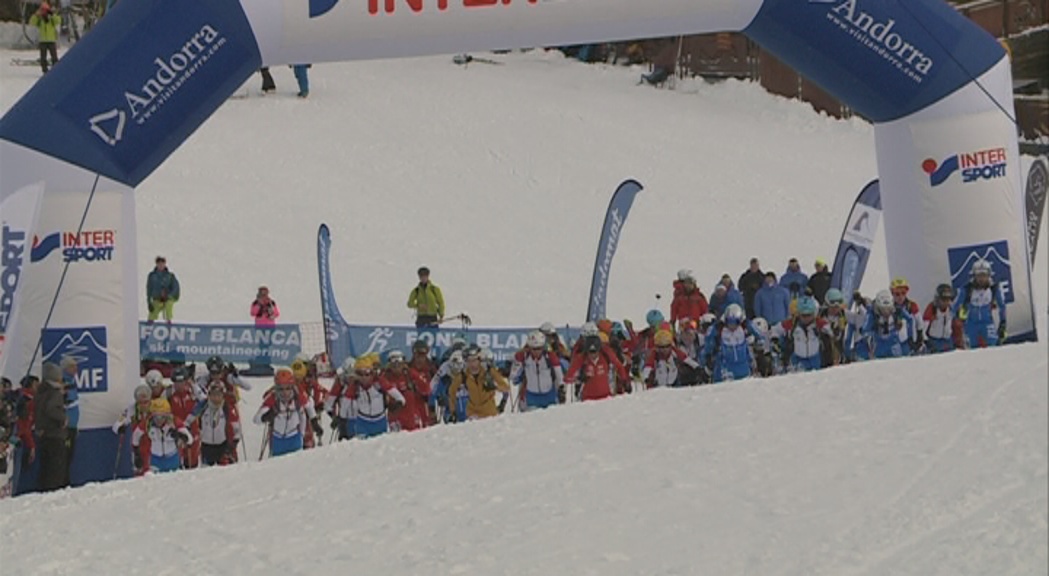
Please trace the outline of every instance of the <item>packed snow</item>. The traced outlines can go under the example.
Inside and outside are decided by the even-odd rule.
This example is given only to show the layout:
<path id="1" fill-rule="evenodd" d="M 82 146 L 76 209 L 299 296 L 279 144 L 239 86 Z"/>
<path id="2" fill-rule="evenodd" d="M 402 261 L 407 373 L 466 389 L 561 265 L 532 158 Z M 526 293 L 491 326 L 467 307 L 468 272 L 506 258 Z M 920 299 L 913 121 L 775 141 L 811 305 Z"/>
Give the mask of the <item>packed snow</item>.
<path id="1" fill-rule="evenodd" d="M 0 501 L 0 572 L 7 574 L 327 574 L 339 572 L 398 574 L 1045 574 L 1049 569 L 1049 420 L 1047 345 L 1040 343 L 930 358 L 887 361 L 767 380 L 651 393 L 331 446 L 266 462 L 125 481 Z M 409 323 L 405 301 L 419 265 L 430 265 L 452 312 L 468 311 L 478 324 L 503 325 L 578 322 L 583 315 L 596 241 L 610 193 L 626 177 L 645 183 L 626 226 L 610 283 L 609 314 L 639 319 L 668 289 L 677 268 L 692 268 L 706 290 L 726 271 L 738 276 L 753 255 L 779 274 L 790 256 L 831 258 L 852 199 L 875 174 L 872 129 L 860 120 L 836 121 L 743 82 L 681 82 L 674 92 L 634 86 L 640 70 L 577 64 L 547 52 L 493 56 L 505 64 L 455 66 L 448 57 L 314 66 L 309 100 L 296 99 L 290 69 L 275 70 L 280 94 L 262 97 L 256 76 L 150 178 L 137 192 L 142 276 L 163 253 L 184 287 L 175 317 L 184 321 L 243 322 L 257 285 L 268 284 L 287 321 L 320 321 L 315 248 L 317 224 L 327 222 L 333 228 L 333 274 L 340 307 L 351 321 Z M 6 111 L 40 74 L 7 62 L 26 53 L 0 52 L 0 104 Z M 1046 311 L 1047 234 L 1043 233 L 1035 278 L 1036 310 Z M 888 282 L 885 256 L 875 253 L 864 288 L 869 292 Z M 251 461 L 257 457 L 262 429 L 249 425 L 245 434 Z M 262 382 L 241 409 L 253 414 Z"/>

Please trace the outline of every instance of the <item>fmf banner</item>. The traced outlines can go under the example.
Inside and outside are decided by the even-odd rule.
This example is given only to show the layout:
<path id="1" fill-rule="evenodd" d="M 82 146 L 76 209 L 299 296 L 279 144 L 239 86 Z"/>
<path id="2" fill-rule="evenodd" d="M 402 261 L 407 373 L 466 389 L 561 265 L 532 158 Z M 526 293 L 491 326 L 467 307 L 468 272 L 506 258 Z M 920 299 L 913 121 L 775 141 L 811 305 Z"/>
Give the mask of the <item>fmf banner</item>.
<path id="1" fill-rule="evenodd" d="M 251 325 L 175 324 L 139 322 L 140 355 L 142 359 L 162 360 L 180 362 L 202 362 L 215 355 L 221 356 L 224 361 L 238 363 L 287 365 L 302 351 L 299 325 L 279 325 L 271 327 L 258 327 Z"/>
<path id="2" fill-rule="evenodd" d="M 853 292 L 860 289 L 870 255 L 873 249 L 881 217 L 881 198 L 879 182 L 874 180 L 862 189 L 853 206 L 842 235 L 832 269 L 831 286 L 840 289 L 845 297 L 847 305 L 851 305 Z"/>
<path id="3" fill-rule="evenodd" d="M 12 344 L 14 349 L 21 349 L 22 345 L 18 340 L 18 290 L 23 269 L 28 265 L 31 245 L 43 194 L 43 183 L 38 183 L 22 189 L 0 202 L 0 221 L 2 225 L 0 243 L 0 374 L 17 383 L 24 374 L 13 370 L 9 373 L 6 368 L 7 356 L 4 352 L 5 345 Z M 35 339 L 35 332 L 30 337 Z"/>
<path id="4" fill-rule="evenodd" d="M 596 255 L 588 304 L 587 321 L 596 321 L 606 317 L 607 292 L 612 263 L 619 244 L 623 229 L 635 197 L 643 188 L 641 184 L 634 180 L 627 180 L 621 184 L 614 193 L 607 208 Z"/>

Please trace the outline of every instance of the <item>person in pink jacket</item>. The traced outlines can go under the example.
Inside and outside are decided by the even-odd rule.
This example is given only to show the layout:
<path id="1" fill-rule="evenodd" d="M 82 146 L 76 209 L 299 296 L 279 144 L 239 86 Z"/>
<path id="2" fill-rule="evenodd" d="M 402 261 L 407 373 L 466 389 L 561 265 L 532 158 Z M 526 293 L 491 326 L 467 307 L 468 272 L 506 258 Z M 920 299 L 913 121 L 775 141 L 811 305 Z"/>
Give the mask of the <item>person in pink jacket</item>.
<path id="1" fill-rule="evenodd" d="M 258 290 L 256 299 L 251 306 L 251 314 L 255 320 L 255 324 L 257 328 L 271 328 L 275 326 L 280 314 L 279 308 L 275 300 L 271 299 L 269 295 L 269 289 L 265 286 L 261 286 Z"/>

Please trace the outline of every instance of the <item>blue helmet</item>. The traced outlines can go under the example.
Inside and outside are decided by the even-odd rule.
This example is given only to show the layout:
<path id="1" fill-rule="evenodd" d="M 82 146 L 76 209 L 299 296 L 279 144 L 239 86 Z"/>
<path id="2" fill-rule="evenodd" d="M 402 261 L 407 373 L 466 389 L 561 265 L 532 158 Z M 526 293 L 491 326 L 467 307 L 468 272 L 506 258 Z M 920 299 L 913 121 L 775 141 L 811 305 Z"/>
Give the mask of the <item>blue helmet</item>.
<path id="1" fill-rule="evenodd" d="M 825 299 L 826 303 L 829 305 L 837 304 L 844 305 L 845 301 L 843 293 L 839 289 L 835 288 L 831 288 L 826 292 Z"/>
<path id="2" fill-rule="evenodd" d="M 651 309 L 646 315 L 646 322 L 649 326 L 654 328 L 658 326 L 664 322 L 665 318 L 662 312 L 657 309 Z"/>
<path id="3" fill-rule="evenodd" d="M 813 297 L 806 296 L 799 299 L 797 305 L 797 312 L 799 316 L 814 315 L 818 312 L 818 305 Z"/>
<path id="4" fill-rule="evenodd" d="M 620 322 L 616 321 L 617 322 L 613 322 L 612 334 L 622 339 L 626 339 L 630 336 L 624 325 Z"/>

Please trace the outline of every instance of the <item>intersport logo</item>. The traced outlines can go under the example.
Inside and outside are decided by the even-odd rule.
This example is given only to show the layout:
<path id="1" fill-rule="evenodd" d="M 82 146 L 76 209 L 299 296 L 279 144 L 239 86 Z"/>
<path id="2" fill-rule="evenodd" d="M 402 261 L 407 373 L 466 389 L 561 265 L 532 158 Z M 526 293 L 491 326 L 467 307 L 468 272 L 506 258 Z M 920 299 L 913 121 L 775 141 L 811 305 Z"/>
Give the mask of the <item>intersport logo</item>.
<path id="1" fill-rule="evenodd" d="M 919 84 L 925 79 L 934 65 L 933 60 L 917 46 L 909 41 L 899 32 L 895 31 L 897 24 L 896 20 L 891 18 L 880 20 L 860 7 L 859 0 L 809 0 L 810 4 L 826 5 L 830 7 L 827 13 L 827 19 L 858 42 L 883 58 L 907 77 Z"/>
<path id="2" fill-rule="evenodd" d="M 141 85 L 124 91 L 122 104 L 94 115 L 88 121 L 90 130 L 109 146 L 114 146 L 122 140 L 129 120 L 138 125 L 146 124 L 171 98 L 227 43 L 227 39 L 213 26 L 205 24 L 176 50 L 167 56 L 154 58 L 152 75 L 145 79 Z"/>

